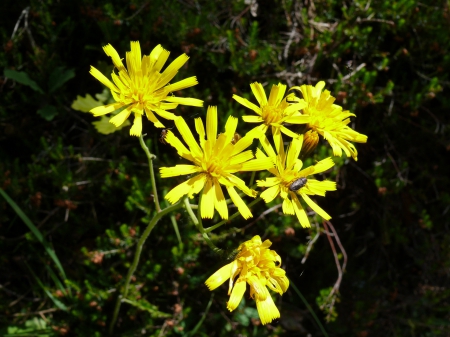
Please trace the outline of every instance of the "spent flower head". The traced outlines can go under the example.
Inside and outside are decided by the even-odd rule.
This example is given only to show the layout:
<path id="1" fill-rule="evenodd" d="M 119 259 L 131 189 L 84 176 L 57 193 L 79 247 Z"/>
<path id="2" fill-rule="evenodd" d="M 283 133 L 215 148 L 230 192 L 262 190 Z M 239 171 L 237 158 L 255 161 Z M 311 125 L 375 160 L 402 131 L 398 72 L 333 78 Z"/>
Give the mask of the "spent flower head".
<path id="1" fill-rule="evenodd" d="M 255 299 L 257 308 L 262 324 L 267 324 L 280 317 L 280 313 L 275 304 L 267 288 L 282 295 L 289 288 L 289 281 L 284 270 L 280 268 L 281 262 L 280 256 L 273 250 L 268 249 L 272 243 L 268 240 L 262 242 L 260 236 L 256 235 L 251 239 L 241 244 L 238 249 L 239 252 L 234 261 L 221 268 L 208 278 L 205 283 L 210 290 L 214 290 L 229 279 L 229 289 L 228 294 L 230 298 L 226 305 L 229 311 L 235 310 L 238 306 L 246 290 L 247 283 L 250 288 L 250 297 Z"/>
<path id="2" fill-rule="evenodd" d="M 243 116 L 243 121 L 250 123 L 263 123 L 250 131 L 258 130 L 264 133 L 271 127 L 273 134 L 278 129 L 289 137 L 297 137 L 298 135 L 285 127 L 282 123 L 301 123 L 302 116 L 299 110 L 303 109 L 306 105 L 303 99 L 299 99 L 292 93 L 285 97 L 286 89 L 286 85 L 280 83 L 277 85 L 273 85 L 268 100 L 262 84 L 255 82 L 250 85 L 253 93 L 259 104 L 259 107 L 248 100 L 233 94 L 233 98 L 242 105 L 254 111 L 258 115 Z"/>
<path id="3" fill-rule="evenodd" d="M 332 148 L 334 156 L 342 156 L 342 149 L 348 157 L 352 156 L 354 160 L 357 160 L 357 151 L 355 147 L 351 142 L 364 143 L 367 141 L 367 136 L 359 133 L 355 131 L 348 126 L 350 122 L 350 116 L 356 116 L 347 110 L 343 110 L 341 106 L 334 104 L 335 98 L 331 96 L 330 91 L 326 90 L 322 91 L 325 85 L 325 81 L 320 81 L 315 86 L 309 85 L 305 85 L 293 87 L 289 90 L 297 89 L 302 93 L 303 97 L 307 104 L 303 109 L 303 117 L 292 123 L 306 123 L 308 129 L 315 131 L 326 139 Z"/>
<path id="4" fill-rule="evenodd" d="M 326 191 L 331 191 L 336 190 L 336 183 L 331 181 L 319 181 L 308 177 L 314 174 L 324 172 L 335 165 L 331 158 L 327 158 L 307 168 L 303 168 L 303 163 L 298 157 L 302 147 L 302 135 L 299 138 L 293 139 L 286 153 L 283 145 L 279 147 L 276 153 L 266 137 L 264 136 L 259 139 L 263 147 L 268 156 L 273 159 L 276 166 L 267 170 L 275 176 L 269 177 L 264 180 L 257 180 L 257 186 L 268 188 L 259 195 L 267 203 L 272 202 L 279 194 L 283 200 L 282 209 L 284 214 L 296 215 L 302 227 L 311 227 L 306 213 L 300 202 L 298 195 L 302 198 L 308 206 L 323 218 L 327 220 L 332 218 L 308 196 L 313 195 L 325 196 Z M 266 154 L 261 151 L 257 151 L 256 158 L 267 158 Z M 274 139 L 275 143 L 280 142 Z"/>
<path id="5" fill-rule="evenodd" d="M 106 54 L 111 57 L 113 63 L 118 72 L 113 71 L 111 75 L 113 83 L 92 65 L 90 72 L 94 77 L 111 90 L 111 94 L 116 102 L 111 104 L 94 108 L 90 111 L 96 116 L 106 115 L 124 107 L 124 109 L 109 120 L 117 127 L 124 123 L 133 112 L 134 114 L 134 122 L 129 135 L 140 136 L 142 132 L 142 117 L 144 113 L 147 117 L 156 127 L 163 128 L 164 126 L 154 114 L 166 119 L 172 120 L 176 117 L 173 113 L 166 111 L 176 108 L 179 104 L 199 107 L 203 107 L 203 101 L 198 99 L 177 97 L 170 93 L 199 84 L 195 76 L 170 84 L 169 83 L 175 76 L 180 68 L 185 64 L 189 57 L 185 53 L 176 58 L 161 74 L 161 70 L 168 58 L 170 53 L 159 45 L 154 48 L 150 54 L 142 56 L 139 41 L 132 41 L 131 46 L 131 51 L 126 53 L 126 69 L 116 50 L 109 44 L 103 47 Z"/>
<path id="6" fill-rule="evenodd" d="M 273 166 L 272 161 L 268 158 L 255 159 L 252 150 L 243 151 L 253 143 L 253 136 L 247 135 L 235 142 L 235 135 L 238 119 L 231 116 L 227 120 L 224 133 L 217 134 L 218 125 L 217 120 L 217 108 L 210 106 L 207 111 L 206 126 L 206 132 L 201 118 L 195 119 L 195 126 L 199 139 L 199 145 L 182 117 L 175 118 L 175 124 L 177 128 L 189 149 L 169 130 L 166 135 L 165 141 L 176 149 L 180 156 L 192 162 L 192 165 L 177 165 L 173 167 L 164 167 L 160 168 L 161 177 L 165 178 L 183 175 L 196 174 L 170 191 L 164 198 L 173 204 L 178 201 L 182 196 L 187 195 L 191 198 L 196 194 L 203 190 L 200 205 L 200 213 L 202 218 L 212 218 L 215 208 L 223 219 L 228 219 L 228 209 L 221 186 L 222 184 L 227 190 L 229 195 L 243 217 L 247 219 L 252 216 L 250 210 L 234 188 L 237 188 L 249 196 L 256 197 L 257 192 L 247 187 L 244 181 L 234 175 L 236 172 L 265 170 Z"/>

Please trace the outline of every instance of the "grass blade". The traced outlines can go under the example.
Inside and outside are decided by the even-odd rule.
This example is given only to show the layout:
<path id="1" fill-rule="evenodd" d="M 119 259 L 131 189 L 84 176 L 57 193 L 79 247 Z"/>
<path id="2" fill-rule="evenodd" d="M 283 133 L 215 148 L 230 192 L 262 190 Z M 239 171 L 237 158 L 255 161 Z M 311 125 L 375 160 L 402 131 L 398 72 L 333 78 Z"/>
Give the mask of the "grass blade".
<path id="1" fill-rule="evenodd" d="M 4 190 L 0 189 L 0 193 L 3 197 L 13 209 L 19 217 L 20 217 L 37 239 L 44 247 L 49 256 L 50 256 L 56 265 L 60 272 L 63 279 L 66 279 L 66 275 L 62 266 L 58 258 L 48 242 L 45 239 L 39 230 L 32 222 L 28 217 L 21 209 L 8 195 Z"/>
<path id="2" fill-rule="evenodd" d="M 289 284 L 294 290 L 303 302 L 313 317 L 325 337 L 329 337 L 325 329 L 320 321 L 314 311 L 305 298 L 301 293 L 299 290 L 292 281 L 292 280 L 289 279 Z"/>

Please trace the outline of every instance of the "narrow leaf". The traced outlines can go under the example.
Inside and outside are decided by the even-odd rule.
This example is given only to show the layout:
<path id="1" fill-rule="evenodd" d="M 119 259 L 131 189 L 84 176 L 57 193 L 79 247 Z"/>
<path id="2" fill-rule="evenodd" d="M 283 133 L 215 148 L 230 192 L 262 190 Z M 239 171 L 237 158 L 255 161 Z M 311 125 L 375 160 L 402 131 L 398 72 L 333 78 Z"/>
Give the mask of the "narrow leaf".
<path id="1" fill-rule="evenodd" d="M 45 249 L 48 254 L 52 259 L 58 268 L 63 278 L 66 279 L 66 275 L 62 266 L 60 262 L 53 249 L 52 249 L 39 230 L 31 221 L 25 213 L 21 209 L 8 195 L 4 190 L 0 189 L 0 193 L 3 197 L 13 209 L 16 213 L 23 221 L 35 236 L 40 243 L 42 243 Z"/>

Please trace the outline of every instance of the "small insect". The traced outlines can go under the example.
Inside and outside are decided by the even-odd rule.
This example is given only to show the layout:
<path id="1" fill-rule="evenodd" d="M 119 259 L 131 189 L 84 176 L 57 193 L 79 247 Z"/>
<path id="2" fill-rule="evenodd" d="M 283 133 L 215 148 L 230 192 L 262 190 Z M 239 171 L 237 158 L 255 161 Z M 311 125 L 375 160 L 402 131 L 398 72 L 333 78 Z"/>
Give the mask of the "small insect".
<path id="1" fill-rule="evenodd" d="M 234 145 L 235 144 L 242 138 L 238 133 L 234 133 L 234 135 L 232 139 L 231 138 L 231 143 Z"/>
<path id="2" fill-rule="evenodd" d="M 289 190 L 294 192 L 305 186 L 307 182 L 307 178 L 303 177 L 292 182 L 290 186 L 289 185 Z"/>
<path id="3" fill-rule="evenodd" d="M 167 144 L 166 140 L 165 139 L 166 136 L 169 129 L 163 129 L 161 132 L 159 140 L 162 144 Z"/>

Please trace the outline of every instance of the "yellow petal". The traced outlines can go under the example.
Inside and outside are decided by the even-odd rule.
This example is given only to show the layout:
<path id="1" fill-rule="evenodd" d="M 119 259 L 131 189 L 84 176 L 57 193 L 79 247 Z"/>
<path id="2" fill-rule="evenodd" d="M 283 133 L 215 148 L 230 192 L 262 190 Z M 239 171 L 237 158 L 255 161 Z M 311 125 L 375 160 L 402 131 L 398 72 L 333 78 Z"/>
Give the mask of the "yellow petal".
<path id="1" fill-rule="evenodd" d="M 130 135 L 139 137 L 141 135 L 142 131 L 142 114 L 138 113 L 135 113 L 135 117 L 133 125 L 130 130 Z"/>
<path id="2" fill-rule="evenodd" d="M 270 323 L 275 319 L 280 318 L 280 314 L 272 298 L 269 293 L 269 295 L 264 301 L 258 300 L 256 300 L 256 304 L 259 316 L 260 316 L 261 322 L 264 325 Z"/>
<path id="3" fill-rule="evenodd" d="M 114 124 L 117 127 L 121 125 L 127 119 L 131 113 L 133 106 L 130 106 L 128 107 L 110 119 L 110 123 Z"/>
<path id="4" fill-rule="evenodd" d="M 187 88 L 194 86 L 198 84 L 197 78 L 194 76 L 187 78 L 169 85 L 163 88 L 168 92 L 173 92 Z"/>
<path id="5" fill-rule="evenodd" d="M 302 147 L 302 142 L 303 136 L 302 134 L 301 139 L 293 139 L 288 150 L 287 156 L 286 167 L 287 170 L 291 170 L 295 164 L 296 160 L 297 160 L 300 153 L 300 151 Z"/>
<path id="6" fill-rule="evenodd" d="M 164 118 L 169 120 L 173 120 L 177 118 L 177 116 L 176 115 L 172 113 L 159 108 L 153 108 L 153 107 L 150 109 L 160 116 Z"/>
<path id="7" fill-rule="evenodd" d="M 266 203 L 268 203 L 272 201 L 277 197 L 280 192 L 280 187 L 278 184 L 267 189 L 260 194 L 260 197 L 263 198 Z"/>
<path id="8" fill-rule="evenodd" d="M 166 68 L 162 74 L 161 79 L 159 85 L 161 87 L 166 85 L 177 73 L 180 68 L 186 63 L 189 58 L 186 54 L 183 54 L 178 57 Z"/>
<path id="9" fill-rule="evenodd" d="M 303 199 L 308 205 L 311 209 L 319 215 L 326 220 L 330 220 L 331 218 L 331 216 L 329 215 L 320 207 L 305 194 L 304 193 L 300 193 L 300 194 Z"/>
<path id="10" fill-rule="evenodd" d="M 206 219 L 212 219 L 212 218 L 214 214 L 214 208 L 215 190 L 214 190 L 212 181 L 209 178 L 206 183 L 205 187 L 202 193 L 201 204 L 199 205 L 200 209 L 201 218 Z"/>
<path id="11" fill-rule="evenodd" d="M 276 154 L 274 150 L 266 136 L 265 134 L 264 136 L 259 139 L 262 146 L 265 151 L 269 157 L 276 157 Z"/>
<path id="12" fill-rule="evenodd" d="M 126 70 L 120 57 L 116 50 L 113 48 L 111 44 L 107 44 L 109 45 L 103 46 L 103 49 L 107 56 L 111 57 L 112 61 L 116 68 L 120 71 L 126 71 Z"/>
<path id="13" fill-rule="evenodd" d="M 164 128 L 164 126 L 156 117 L 153 112 L 149 109 L 145 108 L 145 112 L 148 119 L 149 120 L 153 123 L 155 127 L 162 128 Z"/>
<path id="14" fill-rule="evenodd" d="M 211 291 L 215 289 L 221 285 L 229 279 L 231 274 L 231 267 L 232 263 L 231 263 L 224 266 L 217 271 L 205 281 L 205 283 L 209 290 L 211 290 Z"/>
<path id="15" fill-rule="evenodd" d="M 120 90 L 107 78 L 98 70 L 95 67 L 91 66 L 90 73 L 93 76 L 103 84 L 111 90 L 116 92 L 120 92 Z"/>
<path id="16" fill-rule="evenodd" d="M 207 110 L 206 127 L 206 129 L 207 139 L 211 141 L 213 147 L 217 138 L 217 130 L 218 126 L 217 115 L 217 107 L 215 106 L 209 106 Z"/>
<path id="17" fill-rule="evenodd" d="M 284 96 L 286 90 L 286 86 L 280 83 L 277 85 L 273 85 L 271 89 L 268 101 L 268 105 L 273 106 L 278 106 Z"/>
<path id="18" fill-rule="evenodd" d="M 193 165 L 177 165 L 173 167 L 161 167 L 160 170 L 161 177 L 164 178 L 177 176 L 191 174 L 201 171 L 201 168 L 197 166 Z"/>
<path id="19" fill-rule="evenodd" d="M 223 194 L 222 189 L 216 178 L 214 181 L 214 190 L 215 188 L 214 195 L 214 206 L 215 208 L 218 212 L 222 219 L 228 219 L 228 208 Z"/>
<path id="20" fill-rule="evenodd" d="M 199 136 L 199 139 L 200 145 L 203 149 L 204 151 L 205 147 L 205 130 L 204 125 L 201 119 L 202 118 L 196 118 L 195 121 L 195 127 L 197 132 Z"/>
<path id="21" fill-rule="evenodd" d="M 246 288 L 246 284 L 245 280 L 238 280 L 235 284 L 231 293 L 230 299 L 227 303 L 227 308 L 230 312 L 236 309 L 239 305 L 245 292 Z"/>
<path id="22" fill-rule="evenodd" d="M 254 158 L 253 153 L 251 150 L 246 150 L 248 151 L 241 152 L 240 154 L 233 156 L 230 160 L 230 165 L 233 165 L 240 164 Z"/>
<path id="23" fill-rule="evenodd" d="M 168 192 L 168 193 L 164 198 L 167 200 L 172 204 L 173 204 L 178 201 L 178 200 L 189 192 L 191 188 L 191 185 L 189 185 L 189 181 L 185 181 Z"/>
<path id="24" fill-rule="evenodd" d="M 188 106 L 203 107 L 203 100 L 193 98 L 183 97 L 179 97 L 171 96 L 165 98 L 164 101 L 176 103 Z"/>
<path id="25" fill-rule="evenodd" d="M 116 103 L 114 103 L 107 105 L 103 106 L 99 106 L 94 108 L 89 111 L 90 112 L 96 117 L 110 113 L 124 106 L 124 104 L 120 102 Z"/>
<path id="26" fill-rule="evenodd" d="M 191 154 L 195 157 L 203 157 L 203 153 L 200 147 L 193 136 L 191 131 L 186 123 L 182 117 L 179 117 L 175 119 L 175 124 L 178 130 L 186 143 L 189 147 L 191 151 Z"/>
<path id="27" fill-rule="evenodd" d="M 310 122 L 311 118 L 311 116 L 307 115 L 303 115 L 301 116 L 297 116 L 291 117 L 287 119 L 286 120 L 287 123 L 294 124 L 305 124 Z"/>
<path id="28" fill-rule="evenodd" d="M 243 121 L 250 123 L 261 123 L 265 121 L 259 116 L 254 116 L 250 115 L 248 116 L 242 116 Z"/>
<path id="29" fill-rule="evenodd" d="M 263 86 L 258 82 L 253 82 L 255 83 L 250 84 L 251 89 L 255 97 L 260 105 L 261 106 L 267 105 L 267 97 L 264 90 Z"/>
<path id="30" fill-rule="evenodd" d="M 190 152 L 178 138 L 169 130 L 167 133 L 165 137 L 165 141 L 176 149 L 178 154 L 182 157 L 189 160 L 193 162 L 195 160 L 191 154 Z"/>
<path id="31" fill-rule="evenodd" d="M 229 194 L 231 199 L 238 209 L 238 210 L 244 218 L 245 219 L 252 217 L 252 214 L 250 210 L 246 204 L 239 195 L 234 188 L 235 187 L 230 186 L 226 186 L 228 193 Z"/>
<path id="32" fill-rule="evenodd" d="M 274 166 L 274 164 L 271 158 L 267 157 L 268 158 L 263 158 L 255 159 L 248 161 L 242 164 L 240 171 L 258 171 L 268 169 Z"/>
<path id="33" fill-rule="evenodd" d="M 294 139 L 299 137 L 299 134 L 296 133 L 288 129 L 284 126 L 282 126 L 284 125 L 280 126 L 280 131 L 284 134 L 292 138 L 294 138 Z"/>
<path id="34" fill-rule="evenodd" d="M 232 98 L 242 105 L 252 110 L 259 115 L 262 113 L 260 108 L 246 99 L 241 97 L 237 95 L 233 95 Z"/>
<path id="35" fill-rule="evenodd" d="M 234 144 L 232 152 L 230 155 L 233 156 L 239 154 L 251 145 L 252 145 L 253 141 L 254 138 L 248 134 L 246 134 L 246 135 L 239 140 L 239 141 Z"/>
<path id="36" fill-rule="evenodd" d="M 282 205 L 282 209 L 284 214 L 295 215 L 295 211 L 292 203 L 290 199 L 286 198 L 285 198 Z"/>
<path id="37" fill-rule="evenodd" d="M 251 275 L 251 276 L 247 278 L 247 282 L 250 286 L 251 290 L 251 293 L 255 299 L 264 300 L 270 295 L 266 287 L 256 275 Z"/>
<path id="38" fill-rule="evenodd" d="M 291 196 L 294 209 L 297 217 L 300 223 L 303 228 L 310 228 L 311 226 L 308 218 L 306 213 L 300 203 L 296 195 L 292 192 L 291 191 Z"/>
<path id="39" fill-rule="evenodd" d="M 229 116 L 226 123 L 225 128 L 225 133 L 230 134 L 228 135 L 234 136 L 235 133 L 237 128 L 238 122 L 238 118 L 231 116 Z"/>
<path id="40" fill-rule="evenodd" d="M 276 177 L 267 177 L 265 181 L 263 180 L 256 180 L 257 186 L 262 187 L 272 187 L 272 186 L 280 184 L 280 178 Z"/>
<path id="41" fill-rule="evenodd" d="M 334 166 L 334 163 L 331 157 L 329 157 L 325 159 L 318 162 L 318 163 L 314 165 L 314 174 L 323 172 L 329 169 Z"/>
<path id="42" fill-rule="evenodd" d="M 188 184 L 191 185 L 191 189 L 188 194 L 188 198 L 192 198 L 194 194 L 198 194 L 204 187 L 207 179 L 207 175 L 203 173 L 200 174 L 190 179 L 189 178 Z"/>

